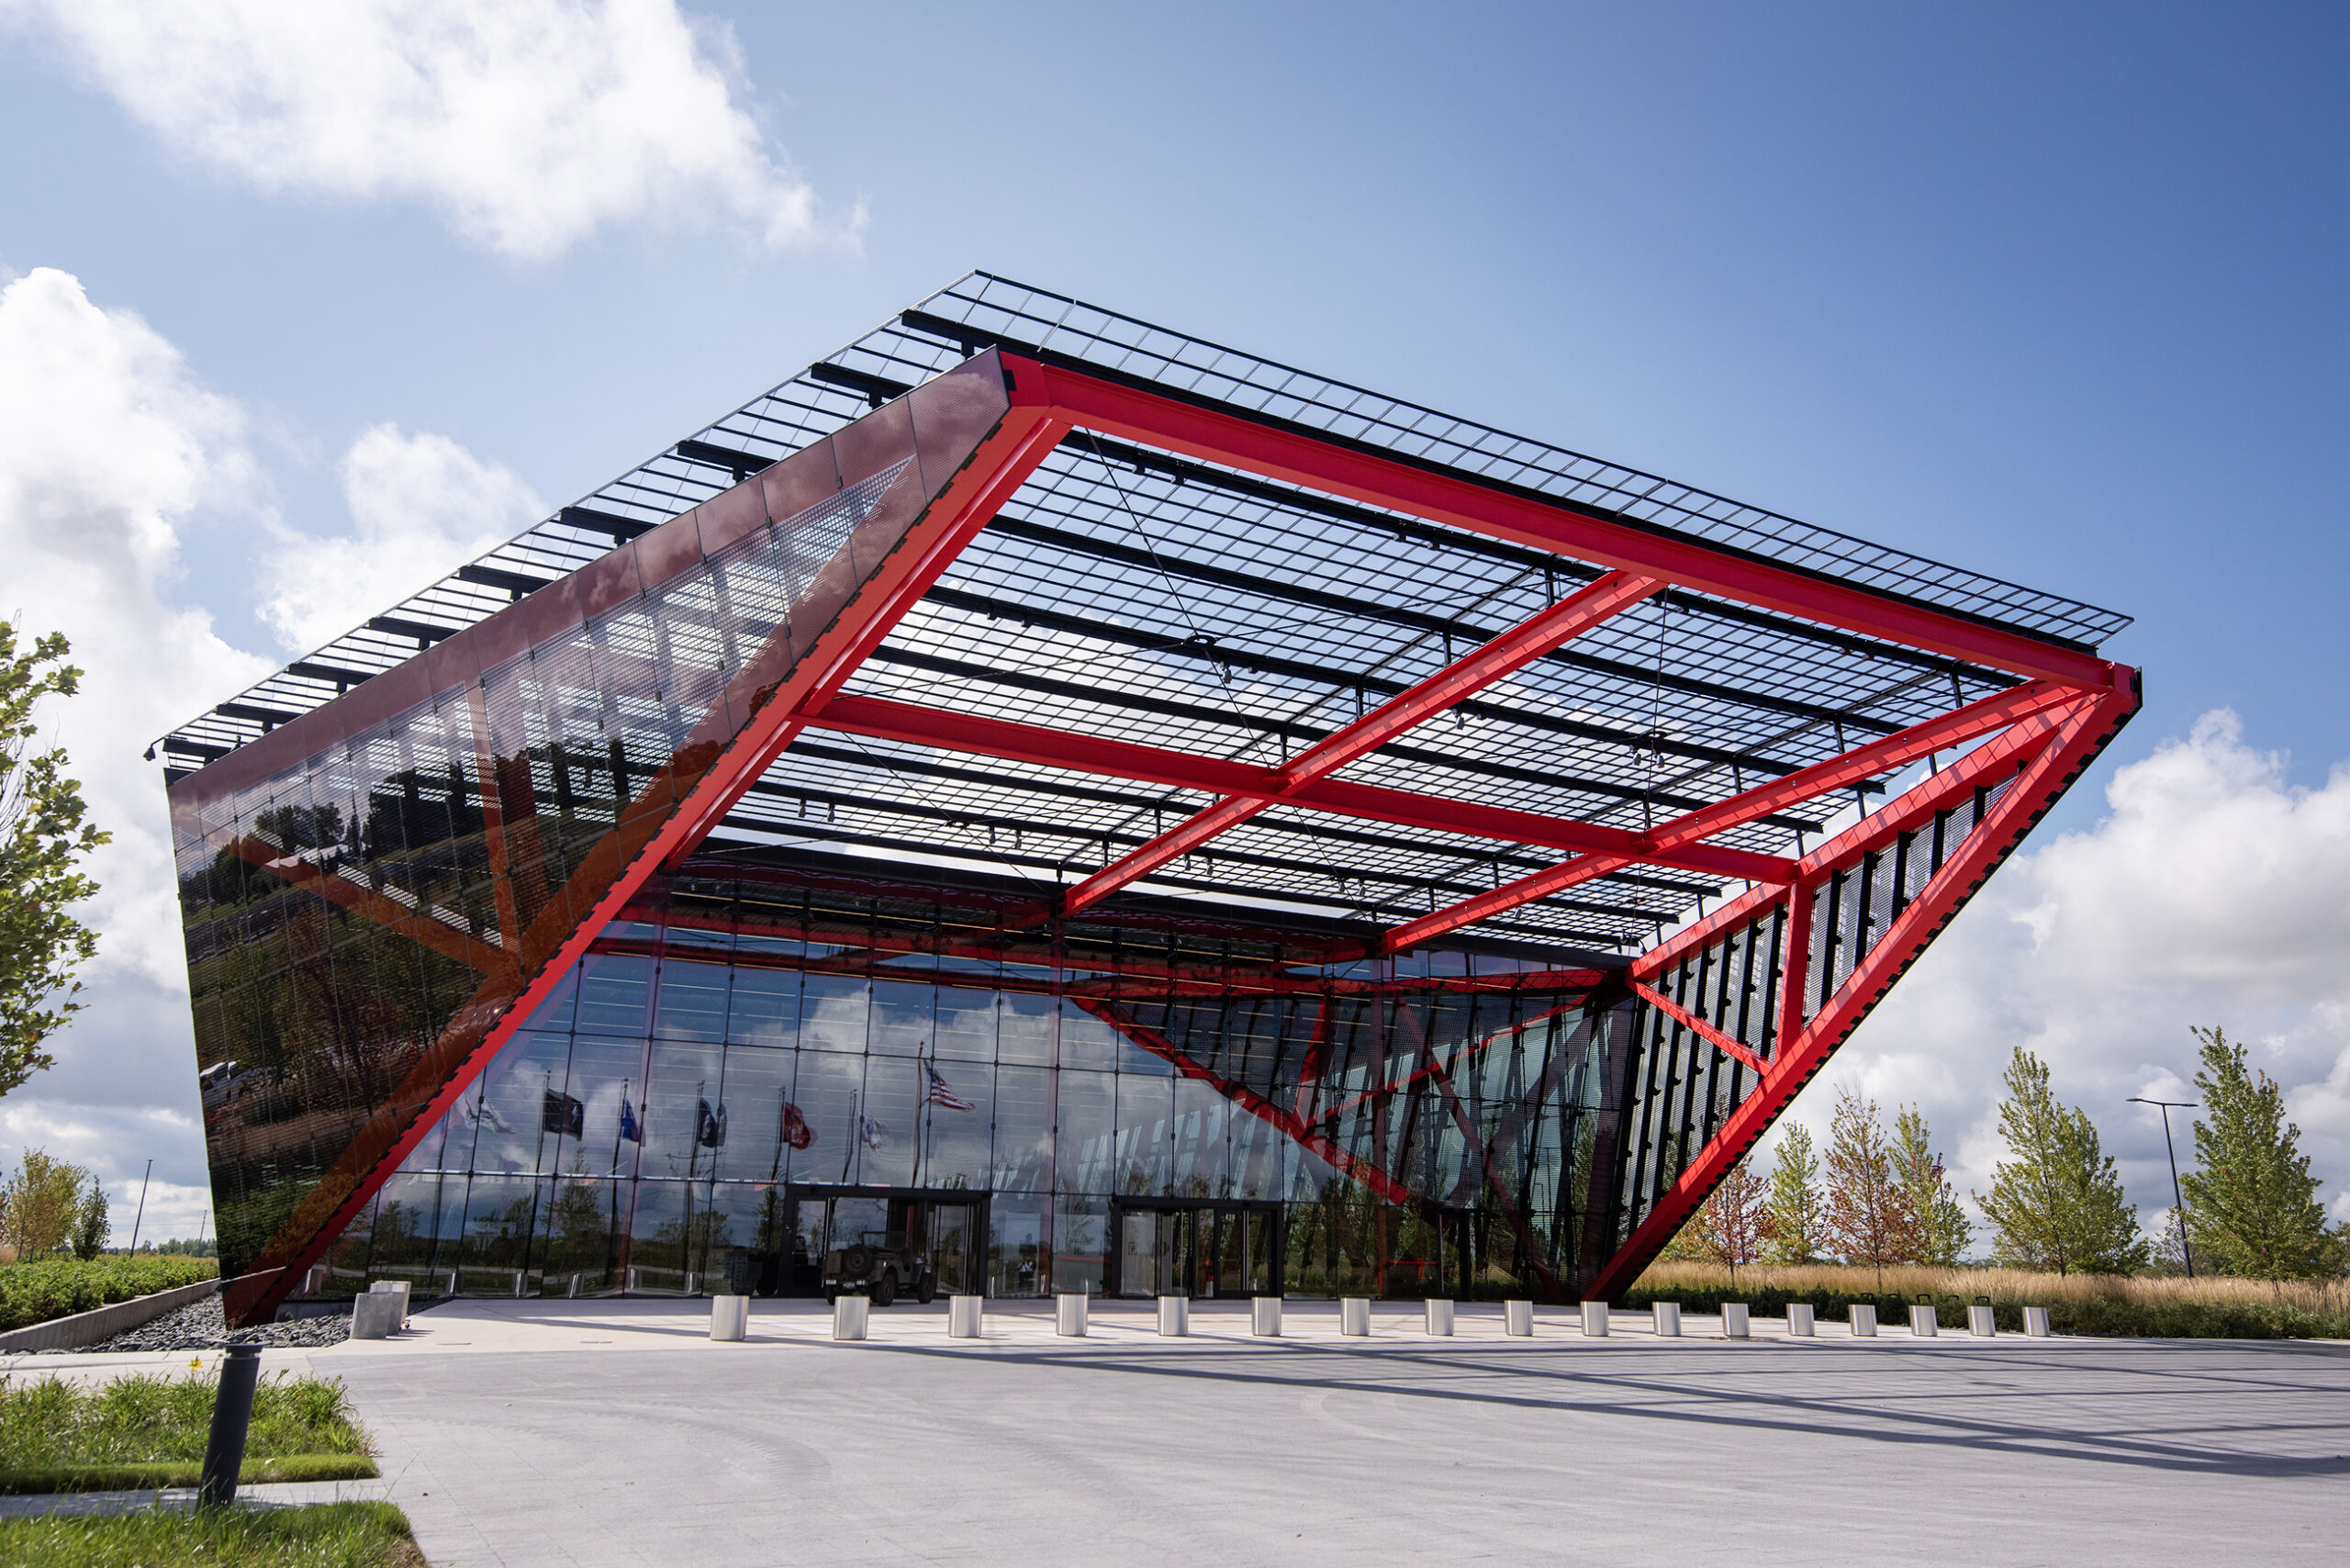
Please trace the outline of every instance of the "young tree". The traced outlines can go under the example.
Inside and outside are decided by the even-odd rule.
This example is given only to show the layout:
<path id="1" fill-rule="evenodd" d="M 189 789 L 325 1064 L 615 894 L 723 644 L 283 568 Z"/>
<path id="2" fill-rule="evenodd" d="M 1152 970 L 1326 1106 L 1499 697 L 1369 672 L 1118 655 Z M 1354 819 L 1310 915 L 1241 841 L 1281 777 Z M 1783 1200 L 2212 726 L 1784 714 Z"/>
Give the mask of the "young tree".
<path id="1" fill-rule="evenodd" d="M 81 670 L 63 662 L 70 648 L 64 636 L 51 633 L 20 648 L 15 626 L 0 621 L 0 1096 L 53 1061 L 42 1046 L 83 1004 L 71 999 L 80 988 L 73 974 L 95 955 L 96 935 L 67 913 L 68 907 L 93 896 L 98 885 L 75 867 L 109 836 L 86 821 L 78 784 L 67 775 L 64 749 L 34 750 L 39 702 L 46 695 L 71 696 L 77 691 Z"/>
<path id="2" fill-rule="evenodd" d="M 1958 1265 L 1972 1242 L 1972 1227 L 1949 1182 L 1942 1158 L 1931 1149 L 1929 1125 L 1920 1112 L 1913 1106 L 1901 1110 L 1897 1116 L 1893 1159 L 1897 1183 L 1910 1213 L 1916 1217 L 1919 1239 L 1917 1260 L 1942 1267 Z"/>
<path id="3" fill-rule="evenodd" d="M 2003 1077 L 2009 1092 L 2000 1108 L 2000 1126 L 2013 1159 L 1995 1167 L 1992 1193 L 1975 1197 L 1993 1227 L 1994 1257 L 2000 1263 L 2059 1272 L 2120 1273 L 2145 1266 L 2149 1249 L 2137 1224 L 2135 1206 L 2126 1201 L 2112 1159 L 2103 1155 L 2096 1128 L 2084 1113 L 2064 1106 L 2052 1096 L 2046 1065 L 2019 1046 Z"/>
<path id="4" fill-rule="evenodd" d="M 1771 1174 L 1768 1206 L 1764 1216 L 1765 1260 L 1774 1264 L 1799 1265 L 1816 1262 L 1824 1251 L 1824 1204 L 1818 1184 L 1819 1170 L 1810 1133 L 1799 1125 L 1790 1125 L 1781 1141 Z"/>
<path id="5" fill-rule="evenodd" d="M 1729 1267 L 1734 1286 L 1737 1267 L 1752 1264 L 1760 1253 L 1766 1200 L 1765 1184 L 1752 1169 L 1750 1157 L 1740 1157 L 1680 1233 L 1689 1238 L 1694 1256 Z"/>
<path id="6" fill-rule="evenodd" d="M 1882 1267 L 1914 1260 L 1919 1249 L 1919 1222 L 1896 1178 L 1892 1155 L 1876 1103 L 1849 1088 L 1840 1092 L 1831 1122 L 1830 1143 L 1826 1156 L 1827 1185 L 1824 1233 L 1833 1249 L 1850 1262 L 1873 1265 L 1882 1288 Z"/>
<path id="7" fill-rule="evenodd" d="M 2308 1156 L 2298 1149 L 2299 1127 L 2285 1117 L 2281 1087 L 2265 1073 L 2247 1068 L 2244 1046 L 2228 1040 L 2221 1028 L 2192 1028 L 2201 1044 L 2201 1067 L 2195 1079 L 2208 1118 L 2194 1122 L 2194 1141 L 2199 1169 L 2182 1178 L 2193 1245 L 2199 1257 L 2206 1257 L 2229 1272 L 2274 1280 L 2310 1277 L 2330 1271 L 2332 1247 Z"/>
<path id="8" fill-rule="evenodd" d="M 67 1241 L 83 1209 L 83 1187 L 88 1174 L 77 1166 L 50 1158 L 43 1150 L 32 1149 L 26 1152 L 17 1170 L 0 1190 L 0 1239 L 17 1247 L 20 1260 L 27 1260 L 53 1251 Z"/>
<path id="9" fill-rule="evenodd" d="M 105 1248 L 110 1230 L 108 1201 L 102 1185 L 93 1177 L 74 1223 L 71 1242 L 75 1257 L 85 1261 L 95 1259 Z"/>

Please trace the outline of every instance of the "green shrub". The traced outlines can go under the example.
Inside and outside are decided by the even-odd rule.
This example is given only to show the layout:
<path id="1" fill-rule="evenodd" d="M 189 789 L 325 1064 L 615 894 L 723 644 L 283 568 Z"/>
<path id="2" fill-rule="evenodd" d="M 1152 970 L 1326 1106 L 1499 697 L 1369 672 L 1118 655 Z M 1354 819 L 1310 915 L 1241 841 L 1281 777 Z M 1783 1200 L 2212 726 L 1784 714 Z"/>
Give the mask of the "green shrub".
<path id="1" fill-rule="evenodd" d="M 0 1332 L 27 1327 L 218 1276 L 218 1260 L 145 1255 L 100 1258 L 84 1260 L 69 1258 L 48 1259 L 0 1267 Z"/>

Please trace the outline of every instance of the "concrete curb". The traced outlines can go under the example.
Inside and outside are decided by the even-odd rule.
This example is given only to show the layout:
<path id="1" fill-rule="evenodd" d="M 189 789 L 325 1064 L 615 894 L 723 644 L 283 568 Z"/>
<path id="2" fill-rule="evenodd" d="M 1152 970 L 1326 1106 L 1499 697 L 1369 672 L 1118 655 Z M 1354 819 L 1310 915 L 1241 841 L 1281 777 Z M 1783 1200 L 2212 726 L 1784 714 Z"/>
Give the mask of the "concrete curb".
<path id="1" fill-rule="evenodd" d="M 0 1354 L 74 1349 L 106 1338 L 212 1294 L 220 1287 L 217 1278 L 136 1298 L 0 1334 Z"/>

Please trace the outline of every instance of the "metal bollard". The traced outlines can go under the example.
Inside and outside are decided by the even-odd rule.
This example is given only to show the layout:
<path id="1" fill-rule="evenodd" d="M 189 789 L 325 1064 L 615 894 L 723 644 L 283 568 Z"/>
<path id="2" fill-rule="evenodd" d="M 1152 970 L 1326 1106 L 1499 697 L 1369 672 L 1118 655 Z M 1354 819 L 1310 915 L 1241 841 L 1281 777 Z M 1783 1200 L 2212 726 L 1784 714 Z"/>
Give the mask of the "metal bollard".
<path id="1" fill-rule="evenodd" d="M 1723 1304 L 1721 1310 L 1725 1338 L 1742 1339 L 1751 1338 L 1750 1307 L 1748 1304 Z"/>
<path id="2" fill-rule="evenodd" d="M 1181 1296 L 1162 1295 L 1157 1298 L 1158 1318 L 1158 1331 L 1161 1337 L 1188 1337 L 1189 1298 Z"/>
<path id="3" fill-rule="evenodd" d="M 1789 1303 L 1786 1307 L 1787 1331 L 1790 1337 L 1816 1337 L 1816 1306 L 1808 1303 Z"/>
<path id="4" fill-rule="evenodd" d="M 1609 1331 L 1608 1314 L 1608 1304 L 1603 1301 L 1585 1301 L 1581 1304 L 1581 1332 L 1587 1337 L 1606 1337 Z"/>
<path id="5" fill-rule="evenodd" d="M 2048 1308 L 2028 1306 L 2023 1309 L 2026 1335 L 2030 1337 L 2051 1337 L 2052 1332 L 2050 1324 Z"/>
<path id="6" fill-rule="evenodd" d="M 869 1298 L 861 1294 L 841 1294 L 834 1301 L 833 1337 L 835 1340 L 865 1340 L 867 1335 L 870 1304 Z"/>
<path id="7" fill-rule="evenodd" d="M 1256 1337 L 1277 1338 L 1281 1336 L 1282 1297 L 1260 1295 L 1251 1299 L 1251 1334 Z"/>
<path id="8" fill-rule="evenodd" d="M 1452 1337 L 1455 1331 L 1455 1303 L 1450 1299 L 1429 1298 L 1424 1302 L 1425 1332 L 1431 1337 Z"/>
<path id="9" fill-rule="evenodd" d="M 1877 1330 L 1877 1309 L 1874 1304 L 1854 1304 L 1849 1307 L 1850 1332 L 1854 1337 L 1875 1337 Z"/>
<path id="10" fill-rule="evenodd" d="M 225 1506 L 234 1502 L 245 1449 L 258 1373 L 259 1345 L 233 1344 L 228 1346 L 221 1362 L 207 1449 L 200 1475 L 198 1503 L 207 1506 Z"/>
<path id="11" fill-rule="evenodd" d="M 390 1293 L 369 1292 L 353 1297 L 350 1336 L 355 1339 L 383 1339 L 401 1327 L 401 1298 Z"/>
<path id="12" fill-rule="evenodd" d="M 1975 1305 L 1968 1307 L 1969 1328 L 1971 1334 L 1976 1337 L 1996 1337 L 1997 1332 L 1995 1309 L 1991 1305 Z"/>
<path id="13" fill-rule="evenodd" d="M 1368 1337 L 1371 1331 L 1370 1316 L 1370 1299 L 1361 1297 L 1342 1297 L 1339 1302 L 1340 1332 L 1343 1337 Z"/>
<path id="14" fill-rule="evenodd" d="M 983 1297 L 979 1295 L 949 1295 L 948 1333 L 949 1338 L 976 1339 L 981 1337 Z"/>
<path id="15" fill-rule="evenodd" d="M 1937 1308 L 1928 1305 L 1911 1305 L 1908 1309 L 1909 1327 L 1913 1337 L 1937 1337 L 1939 1332 Z"/>
<path id="16" fill-rule="evenodd" d="M 1090 1297 L 1082 1293 L 1062 1293 L 1056 1295 L 1056 1334 L 1062 1337 L 1087 1337 Z"/>
<path id="17" fill-rule="evenodd" d="M 1679 1337 L 1681 1329 L 1679 1303 L 1652 1303 L 1652 1331 L 1659 1337 Z"/>
<path id="18" fill-rule="evenodd" d="M 1533 1332 L 1533 1303 L 1529 1300 L 1509 1300 L 1505 1302 L 1505 1334 L 1511 1337 L 1531 1337 Z"/>
<path id="19" fill-rule="evenodd" d="M 742 1295 L 718 1295 L 711 1298 L 711 1314 L 710 1338 L 714 1341 L 737 1342 L 746 1340 L 748 1297 Z"/>

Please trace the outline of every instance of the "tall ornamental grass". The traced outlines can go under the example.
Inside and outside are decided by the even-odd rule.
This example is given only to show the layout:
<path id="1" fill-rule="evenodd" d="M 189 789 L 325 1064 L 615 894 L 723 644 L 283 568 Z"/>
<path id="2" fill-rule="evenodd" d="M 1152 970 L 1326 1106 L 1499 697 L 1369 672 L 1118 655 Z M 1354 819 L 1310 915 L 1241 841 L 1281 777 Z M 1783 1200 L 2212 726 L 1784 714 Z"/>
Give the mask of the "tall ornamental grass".
<path id="1" fill-rule="evenodd" d="M 1734 1277 L 1725 1265 L 1691 1261 L 1652 1263 L 1616 1305 L 1637 1309 L 1657 1301 L 1679 1301 L 1687 1311 L 1714 1312 L 1724 1302 L 1747 1302 L 1761 1316 L 1781 1316 L 1789 1302 L 1812 1303 L 1824 1319 L 1841 1320 L 1851 1304 L 1906 1306 L 1930 1297 L 1943 1328 L 1964 1328 L 1966 1306 L 1988 1297 L 2001 1328 L 2020 1330 L 2024 1306 L 2047 1306 L 2057 1333 L 2142 1338 L 2350 1338 L 2350 1281 L 2272 1282 L 2229 1278 L 2171 1278 L 2041 1273 L 2009 1269 L 1896 1266 L 1875 1269 L 1836 1265 L 1740 1267 Z"/>

